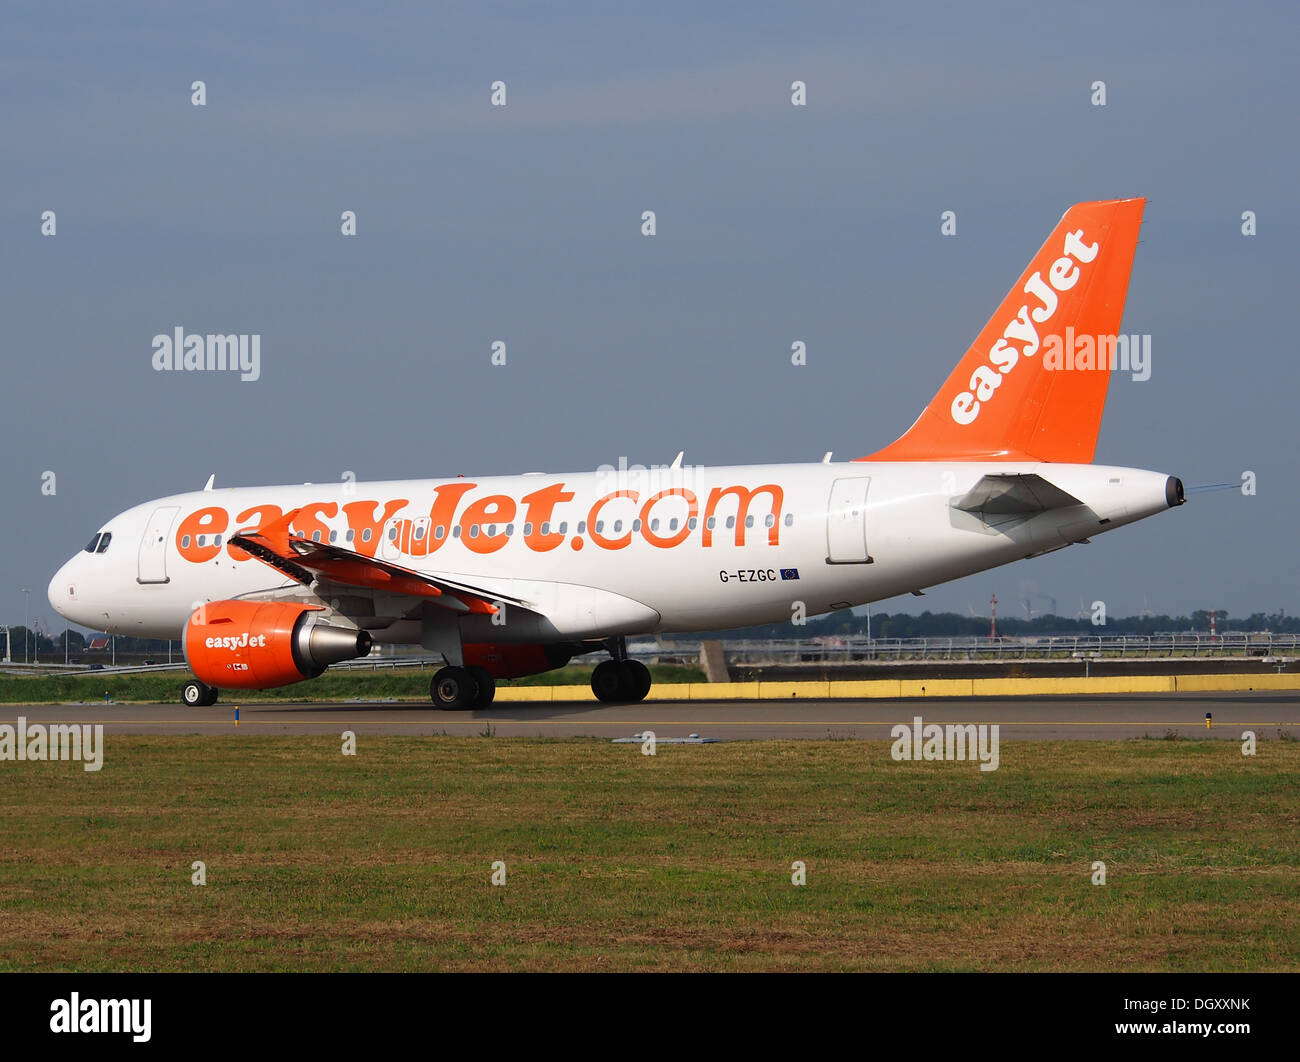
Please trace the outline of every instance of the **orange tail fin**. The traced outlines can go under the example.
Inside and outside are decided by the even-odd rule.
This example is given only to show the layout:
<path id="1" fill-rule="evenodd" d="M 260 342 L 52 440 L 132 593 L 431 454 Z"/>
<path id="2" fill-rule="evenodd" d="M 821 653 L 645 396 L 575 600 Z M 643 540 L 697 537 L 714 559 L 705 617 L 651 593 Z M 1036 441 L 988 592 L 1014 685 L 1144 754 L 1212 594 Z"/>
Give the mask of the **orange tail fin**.
<path id="1" fill-rule="evenodd" d="M 1120 324 L 1145 201 L 1141 198 L 1081 203 L 1069 209 L 931 403 L 903 436 L 886 448 L 861 460 L 886 461 L 965 460 L 1032 460 L 1089 464 L 1094 454 L 1110 376 L 1110 371 L 1086 366 L 1104 363 Z M 1090 336 L 1094 358 L 1083 360 Z"/>

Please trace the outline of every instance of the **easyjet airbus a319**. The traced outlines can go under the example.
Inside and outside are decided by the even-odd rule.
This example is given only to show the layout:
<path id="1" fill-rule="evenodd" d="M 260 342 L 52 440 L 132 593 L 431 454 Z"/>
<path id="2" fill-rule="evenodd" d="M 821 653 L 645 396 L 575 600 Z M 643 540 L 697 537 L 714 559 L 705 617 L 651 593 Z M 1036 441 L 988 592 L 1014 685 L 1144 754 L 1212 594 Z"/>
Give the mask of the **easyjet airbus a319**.
<path id="1" fill-rule="evenodd" d="M 1067 212 L 930 404 L 901 438 L 877 453 L 848 462 L 706 468 L 674 466 L 620 471 L 203 490 L 145 502 L 114 517 L 51 580 L 48 598 L 60 615 L 90 628 L 145 637 L 180 638 L 195 678 L 181 689 L 188 705 L 212 704 L 221 689 L 266 689 L 316 677 L 333 663 L 368 655 L 374 642 L 418 645 L 444 660 L 431 683 L 431 700 L 448 709 L 487 705 L 496 681 L 561 667 L 577 654 L 608 652 L 592 673 L 592 690 L 602 701 L 639 701 L 651 690 L 650 673 L 626 655 L 625 638 L 662 631 L 715 630 L 807 616 L 896 596 L 1082 541 L 1183 503 L 1182 482 L 1164 473 L 1091 465 L 1145 200 L 1079 203 Z"/>

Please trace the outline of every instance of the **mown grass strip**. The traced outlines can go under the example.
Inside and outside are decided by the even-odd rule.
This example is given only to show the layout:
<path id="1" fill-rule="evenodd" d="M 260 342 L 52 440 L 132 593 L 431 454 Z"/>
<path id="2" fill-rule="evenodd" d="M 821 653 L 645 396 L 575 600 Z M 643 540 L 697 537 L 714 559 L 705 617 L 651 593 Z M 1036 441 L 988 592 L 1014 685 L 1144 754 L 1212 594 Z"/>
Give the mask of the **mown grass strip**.
<path id="1" fill-rule="evenodd" d="M 660 747 L 657 755 L 591 740 L 360 736 L 357 757 L 343 757 L 336 736 L 239 736 L 205 738 L 109 735 L 102 772 L 87 774 L 76 764 L 0 763 L 0 970 L 815 969 L 854 970 L 1220 970 L 1300 968 L 1299 744 L 1265 740 L 1253 759 L 1229 742 L 1004 743 L 1000 770 L 982 773 L 969 763 L 894 763 L 885 741 L 752 742 Z M 507 864 L 506 887 L 488 884 L 494 860 Z M 795 859 L 807 863 L 808 885 L 790 884 Z M 191 885 L 193 861 L 206 863 L 208 885 Z M 1096 860 L 1107 865 L 1107 885 L 1090 884 Z"/>

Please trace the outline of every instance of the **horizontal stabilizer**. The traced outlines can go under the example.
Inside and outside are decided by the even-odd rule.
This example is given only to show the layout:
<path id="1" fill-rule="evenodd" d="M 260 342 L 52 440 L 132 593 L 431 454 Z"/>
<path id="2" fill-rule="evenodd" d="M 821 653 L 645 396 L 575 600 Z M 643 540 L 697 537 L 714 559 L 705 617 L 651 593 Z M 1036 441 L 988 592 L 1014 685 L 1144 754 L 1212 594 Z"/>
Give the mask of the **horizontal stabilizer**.
<path id="1" fill-rule="evenodd" d="M 1080 500 L 1036 474 L 990 474 L 982 477 L 970 491 L 953 502 L 953 507 L 967 512 L 994 515 L 1025 515 L 1082 504 Z"/>

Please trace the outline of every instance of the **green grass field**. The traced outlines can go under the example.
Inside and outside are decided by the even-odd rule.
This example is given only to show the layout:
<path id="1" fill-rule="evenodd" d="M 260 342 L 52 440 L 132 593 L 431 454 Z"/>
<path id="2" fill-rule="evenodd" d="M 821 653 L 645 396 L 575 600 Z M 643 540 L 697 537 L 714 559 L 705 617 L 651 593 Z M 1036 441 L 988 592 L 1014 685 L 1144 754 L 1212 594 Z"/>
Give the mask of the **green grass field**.
<path id="1" fill-rule="evenodd" d="M 968 763 L 893 763 L 886 742 L 802 741 L 659 747 L 658 756 L 596 740 L 360 736 L 356 757 L 343 757 L 337 737 L 109 736 L 99 774 L 72 763 L 0 763 L 0 970 L 797 970 L 1300 970 L 1300 742 L 1269 740 L 1249 759 L 1233 741 L 1003 743 L 1001 770 L 984 774 Z M 489 884 L 494 860 L 507 864 L 506 886 Z M 1093 860 L 1106 862 L 1108 884 L 1091 884 Z M 194 860 L 206 862 L 207 885 L 190 884 Z M 790 883 L 795 859 L 807 863 L 807 885 Z"/>

